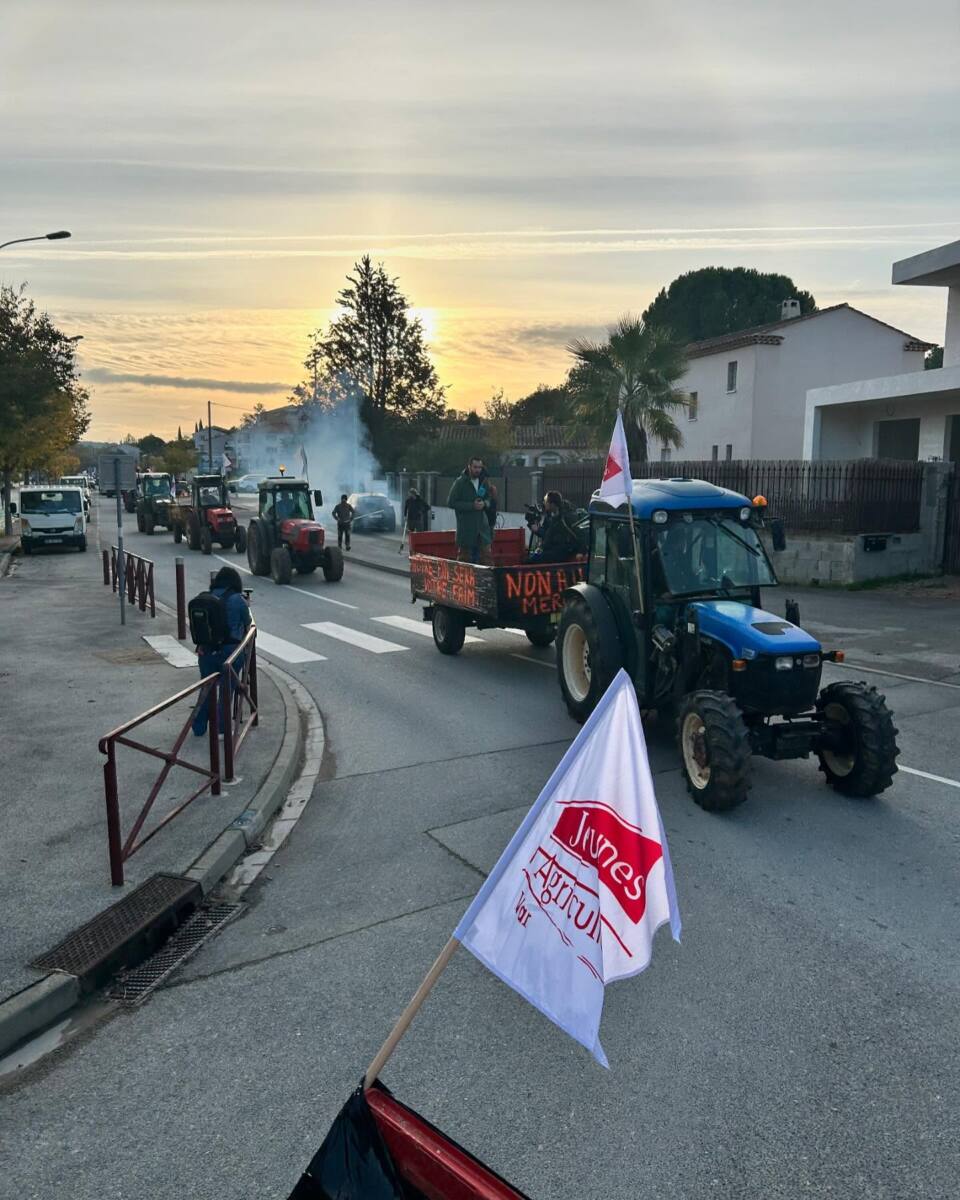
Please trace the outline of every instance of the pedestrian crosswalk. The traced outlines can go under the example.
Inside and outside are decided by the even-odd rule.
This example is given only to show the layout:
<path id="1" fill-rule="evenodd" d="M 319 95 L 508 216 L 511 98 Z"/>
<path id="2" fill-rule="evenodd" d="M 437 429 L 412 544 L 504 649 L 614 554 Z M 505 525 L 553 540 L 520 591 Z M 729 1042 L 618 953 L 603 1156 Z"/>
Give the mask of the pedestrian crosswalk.
<path id="1" fill-rule="evenodd" d="M 398 614 L 373 617 L 369 621 L 396 631 L 402 635 L 417 634 L 418 646 L 414 647 L 373 634 L 362 629 L 330 621 L 306 622 L 301 624 L 303 644 L 277 636 L 258 625 L 257 648 L 269 658 L 281 662 L 296 665 L 328 662 L 328 654 L 320 653 L 321 648 L 333 654 L 335 643 L 348 653 L 357 652 L 378 655 L 397 653 L 426 647 L 419 639 L 432 639 L 431 624 Z M 501 633 L 523 633 L 517 630 L 486 630 L 484 636 L 466 635 L 465 643 L 482 644 Z M 544 656 L 536 655 L 530 660 L 547 665 L 553 665 Z M 511 657 L 527 657 L 515 654 Z"/>
<path id="2" fill-rule="evenodd" d="M 432 626 L 424 621 L 401 616 L 382 616 L 373 618 L 374 621 L 399 629 L 427 637 L 432 639 L 433 635 Z M 465 642 L 481 642 L 483 639 L 470 635 L 466 635 Z"/>

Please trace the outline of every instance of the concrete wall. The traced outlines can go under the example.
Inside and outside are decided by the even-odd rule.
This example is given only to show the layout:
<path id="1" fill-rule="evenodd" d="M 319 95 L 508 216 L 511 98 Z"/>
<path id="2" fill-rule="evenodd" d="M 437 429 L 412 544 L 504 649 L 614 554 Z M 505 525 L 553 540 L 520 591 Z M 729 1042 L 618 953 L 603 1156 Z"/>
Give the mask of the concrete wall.
<path id="1" fill-rule="evenodd" d="M 791 459 L 803 457 L 807 390 L 882 376 L 922 371 L 923 352 L 904 350 L 906 336 L 853 310 L 840 308 L 808 320 L 789 321 L 770 332 L 784 339 L 780 345 L 751 345 L 692 359 L 679 387 L 698 393 L 698 419 L 691 422 L 683 411 L 675 417 L 685 440 L 675 458 L 710 459 L 712 446 L 717 444 L 721 460 L 727 444 L 733 445 L 733 459 Z M 727 362 L 738 361 L 738 387 L 735 393 L 726 393 Z M 660 456 L 659 442 L 653 448 L 651 457 Z M 851 457 L 868 455 L 870 450 L 853 453 Z"/>
<path id="2" fill-rule="evenodd" d="M 948 296 L 944 345 L 944 355 L 943 362 L 944 366 L 960 365 L 960 287 L 954 285 L 948 289 Z"/>

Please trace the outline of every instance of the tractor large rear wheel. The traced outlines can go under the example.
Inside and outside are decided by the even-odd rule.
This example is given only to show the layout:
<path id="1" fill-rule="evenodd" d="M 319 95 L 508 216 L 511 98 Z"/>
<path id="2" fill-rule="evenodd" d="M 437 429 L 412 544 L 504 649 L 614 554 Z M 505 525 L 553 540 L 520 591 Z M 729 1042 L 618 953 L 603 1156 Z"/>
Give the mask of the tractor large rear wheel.
<path id="1" fill-rule="evenodd" d="M 824 724 L 824 744 L 818 752 L 820 767 L 830 785 L 843 794 L 856 797 L 872 797 L 888 789 L 897 770 L 898 747 L 896 741 L 897 731 L 883 694 L 861 682 L 841 681 L 823 688 L 817 700 L 817 710 Z"/>
<path id="2" fill-rule="evenodd" d="M 265 529 L 261 522 L 255 520 L 251 522 L 247 536 L 246 549 L 249 568 L 254 575 L 264 576 L 270 573 L 270 564 L 269 543 L 265 535 Z"/>
<path id="3" fill-rule="evenodd" d="M 622 665 L 620 644 L 605 647 L 602 643 L 601 630 L 587 602 L 579 598 L 568 602 L 563 609 L 557 637 L 557 663 L 560 688 L 569 713 L 578 723 L 583 723 L 595 707 Z"/>
<path id="4" fill-rule="evenodd" d="M 344 568 L 344 562 L 343 555 L 340 549 L 336 547 L 327 547 L 324 552 L 322 563 L 324 577 L 329 582 L 335 582 L 342 579 Z"/>
<path id="5" fill-rule="evenodd" d="M 290 583 L 292 576 L 292 559 L 289 551 L 284 545 L 273 549 L 270 558 L 270 573 L 274 582 L 279 585 L 285 585 Z"/>
<path id="6" fill-rule="evenodd" d="M 744 801 L 750 786 L 749 780 L 751 755 L 748 732 L 739 708 L 729 696 L 721 692 L 702 690 L 687 694 L 679 706 L 677 733 L 682 769 L 689 793 L 698 805 L 708 811 L 717 812 L 730 810 Z"/>

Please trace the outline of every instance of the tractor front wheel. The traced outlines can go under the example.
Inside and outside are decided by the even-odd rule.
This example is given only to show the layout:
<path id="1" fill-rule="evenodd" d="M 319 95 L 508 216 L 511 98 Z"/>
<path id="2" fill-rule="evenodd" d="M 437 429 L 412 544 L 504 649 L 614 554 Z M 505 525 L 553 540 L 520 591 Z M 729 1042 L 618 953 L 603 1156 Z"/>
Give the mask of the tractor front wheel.
<path id="1" fill-rule="evenodd" d="M 698 805 L 708 811 L 717 812 L 730 810 L 744 801 L 750 786 L 750 746 L 748 732 L 739 708 L 729 696 L 722 692 L 701 690 L 686 695 L 678 708 L 677 731 L 682 769 L 689 793 Z"/>
<path id="2" fill-rule="evenodd" d="M 432 623 L 433 634 L 436 646 L 442 654 L 455 655 L 461 650 L 465 640 L 465 620 L 460 612 L 442 605 L 436 605 L 433 610 Z"/>
<path id="3" fill-rule="evenodd" d="M 822 690 L 816 702 L 817 711 L 824 725 L 823 742 L 818 752 L 821 768 L 830 786 L 845 795 L 864 798 L 877 795 L 889 787 L 897 770 L 896 761 L 900 751 L 896 741 L 897 731 L 884 696 L 873 687 L 860 682 L 844 681 L 831 684 Z"/>
<path id="4" fill-rule="evenodd" d="M 246 532 L 242 526 L 238 524 L 236 531 L 234 543 L 234 547 L 237 552 L 241 554 L 245 552 L 247 543 Z"/>
<path id="5" fill-rule="evenodd" d="M 274 582 L 279 585 L 285 585 L 290 583 L 292 576 L 292 562 L 289 550 L 284 545 L 274 549 L 270 556 L 270 573 Z"/>
<path id="6" fill-rule="evenodd" d="M 264 576 L 270 573 L 270 565 L 269 544 L 266 539 L 264 528 L 260 522 L 254 520 L 249 527 L 246 544 L 246 548 L 248 564 L 253 574 L 259 576 Z"/>
<path id="7" fill-rule="evenodd" d="M 620 645 L 604 647 L 599 626 L 588 604 L 582 599 L 570 600 L 564 607 L 557 637 L 557 655 L 558 677 L 563 698 L 569 713 L 578 723 L 583 723 L 595 707 L 622 664 Z"/>
<path id="8" fill-rule="evenodd" d="M 327 547 L 324 552 L 322 564 L 325 580 L 329 582 L 336 582 L 342 579 L 344 568 L 344 559 L 341 550 L 336 547 Z"/>
<path id="9" fill-rule="evenodd" d="M 188 547 L 193 551 L 201 549 L 201 529 L 199 521 L 195 513 L 191 513 L 187 519 L 187 537 Z"/>
<path id="10" fill-rule="evenodd" d="M 200 549 L 203 555 L 211 555 L 213 547 L 213 540 L 211 532 L 208 526 L 204 526 L 200 528 L 199 541 Z"/>
<path id="11" fill-rule="evenodd" d="M 146 535 L 151 536 L 153 535 L 155 526 L 154 517 L 149 513 L 145 513 L 143 520 L 143 531 Z"/>
<path id="12" fill-rule="evenodd" d="M 527 638 L 532 645 L 539 647 L 549 647 L 556 640 L 557 632 L 557 626 L 545 622 L 536 626 L 526 628 L 524 632 Z"/>
<path id="13" fill-rule="evenodd" d="M 136 523 L 138 532 L 143 533 L 144 531 L 144 520 L 142 512 L 138 511 L 136 513 Z"/>
<path id="14" fill-rule="evenodd" d="M 175 543 L 179 545 L 182 541 L 183 535 L 183 528 L 181 523 L 175 522 L 173 526 L 173 538 Z"/>

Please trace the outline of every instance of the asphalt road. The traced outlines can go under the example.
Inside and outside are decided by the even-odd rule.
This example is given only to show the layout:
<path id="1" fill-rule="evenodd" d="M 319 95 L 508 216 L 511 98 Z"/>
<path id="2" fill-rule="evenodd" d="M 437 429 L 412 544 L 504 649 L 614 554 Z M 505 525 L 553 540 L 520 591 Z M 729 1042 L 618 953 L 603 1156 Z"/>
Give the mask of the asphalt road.
<path id="1" fill-rule="evenodd" d="M 661 931 L 650 971 L 609 989 L 601 1037 L 613 1068 L 608 1072 L 461 951 L 383 1074 L 396 1093 L 534 1197 L 955 1197 L 960 1176 L 960 1138 L 957 1134 L 960 980 L 957 946 L 960 787 L 905 773 L 876 801 L 847 801 L 824 787 L 813 763 L 756 763 L 751 800 L 726 818 L 706 815 L 684 793 L 669 732 L 652 724 L 647 736 L 685 924 L 681 947 Z M 292 838 L 251 895 L 251 907 L 140 1012 L 106 1019 L 13 1081 L 3 1099 L 0 1179 L 19 1197 L 284 1197 L 575 731 L 560 701 L 552 655 L 507 632 L 484 632 L 456 658 L 442 657 L 418 627 L 405 580 L 348 563 L 341 584 L 313 577 L 287 589 L 254 580 L 253 611 L 279 664 L 302 681 L 321 705 L 328 734 L 324 778 Z M 948 611 L 901 603 L 894 614 L 855 593 L 803 598 L 808 620 L 878 669 L 918 675 L 920 682 L 876 675 L 896 714 L 904 765 L 956 780 L 960 661 L 937 629 L 955 624 Z M 183 551 L 192 593 L 220 563 L 174 547 L 171 538 L 127 533 L 128 546 L 156 560 L 160 599 L 173 600 L 173 556 Z"/>

